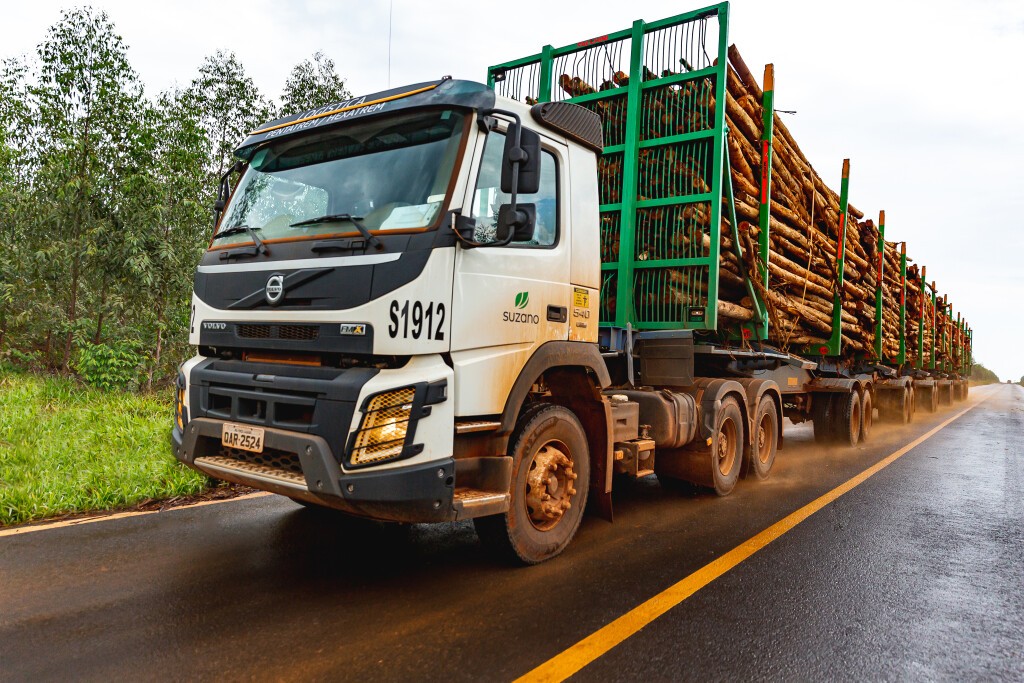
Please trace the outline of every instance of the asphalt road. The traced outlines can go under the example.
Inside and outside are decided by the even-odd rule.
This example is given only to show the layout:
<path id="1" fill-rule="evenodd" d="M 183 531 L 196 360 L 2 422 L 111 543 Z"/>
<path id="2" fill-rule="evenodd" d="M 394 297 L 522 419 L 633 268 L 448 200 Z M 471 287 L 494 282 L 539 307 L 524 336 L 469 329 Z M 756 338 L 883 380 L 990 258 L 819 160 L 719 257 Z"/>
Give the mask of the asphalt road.
<path id="1" fill-rule="evenodd" d="M 533 568 L 510 568 L 483 553 L 470 524 L 419 526 L 398 530 L 347 524 L 272 496 L 0 538 L 0 680 L 509 680 L 525 674 L 643 602 L 977 402 L 975 408 L 589 664 L 575 676 L 581 680 L 781 679 L 785 680 L 1024 679 L 1024 387 L 1002 385 L 973 390 L 969 402 L 919 417 L 912 426 L 877 428 L 868 447 L 824 451 L 814 445 L 807 426 L 791 427 L 769 482 L 744 481 L 730 497 L 671 494 L 644 480 L 616 498 L 614 524 L 589 517 L 563 557 Z"/>

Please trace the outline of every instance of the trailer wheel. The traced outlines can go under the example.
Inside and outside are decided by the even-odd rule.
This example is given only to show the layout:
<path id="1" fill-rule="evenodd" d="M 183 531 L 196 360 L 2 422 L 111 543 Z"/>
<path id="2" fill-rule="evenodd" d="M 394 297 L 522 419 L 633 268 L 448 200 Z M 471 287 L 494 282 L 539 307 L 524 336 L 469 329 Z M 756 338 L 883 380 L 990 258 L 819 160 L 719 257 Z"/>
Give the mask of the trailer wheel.
<path id="1" fill-rule="evenodd" d="M 506 513 L 474 519 L 476 530 L 482 543 L 504 557 L 526 564 L 535 564 L 556 556 L 566 547 L 575 534 L 581 522 L 589 488 L 590 458 L 586 435 L 576 416 L 563 406 L 543 404 L 522 414 L 510 438 L 509 451 L 513 458 L 510 508 Z"/>
<path id="2" fill-rule="evenodd" d="M 812 418 L 815 441 L 820 444 L 826 444 L 834 440 L 834 431 L 832 427 L 832 416 L 835 406 L 833 394 L 814 394 L 812 400 Z"/>
<path id="3" fill-rule="evenodd" d="M 834 433 L 837 440 L 844 445 L 855 446 L 859 443 L 859 439 L 862 428 L 862 406 L 860 394 L 855 390 L 845 394 L 836 394 L 834 399 L 838 404 L 833 414 L 834 418 Z"/>
<path id="4" fill-rule="evenodd" d="M 939 397 L 939 404 L 945 406 L 952 405 L 952 384 L 941 385 L 941 391 Z"/>
<path id="5" fill-rule="evenodd" d="M 938 390 L 936 385 L 927 388 L 927 392 L 928 396 L 926 405 L 928 412 L 933 413 L 937 412 L 938 408 Z"/>
<path id="6" fill-rule="evenodd" d="M 904 405 L 906 415 L 904 420 L 904 424 L 908 424 L 912 422 L 916 411 L 916 395 L 912 385 L 906 385 Z"/>
<path id="7" fill-rule="evenodd" d="M 773 397 L 765 393 L 761 398 L 758 404 L 753 425 L 754 430 L 753 439 L 753 447 L 750 452 L 749 465 L 751 470 L 760 481 L 768 478 L 776 456 L 779 430 L 778 411 Z"/>
<path id="8" fill-rule="evenodd" d="M 860 442 L 866 442 L 869 437 L 873 424 L 874 414 L 874 410 L 872 394 L 869 390 L 865 390 L 862 397 L 862 417 L 860 437 Z"/>

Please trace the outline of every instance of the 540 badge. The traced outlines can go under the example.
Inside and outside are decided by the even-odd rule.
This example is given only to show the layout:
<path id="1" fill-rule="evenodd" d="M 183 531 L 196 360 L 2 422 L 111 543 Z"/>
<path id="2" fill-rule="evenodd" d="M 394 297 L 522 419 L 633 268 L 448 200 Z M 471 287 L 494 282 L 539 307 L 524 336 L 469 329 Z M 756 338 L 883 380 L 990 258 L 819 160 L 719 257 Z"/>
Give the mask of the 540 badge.
<path id="1" fill-rule="evenodd" d="M 391 338 L 397 337 L 418 339 L 423 338 L 430 340 L 444 340 L 443 328 L 445 319 L 445 307 L 443 303 L 412 301 L 406 300 L 402 302 L 394 299 L 390 305 L 390 323 L 388 327 L 388 333 Z"/>

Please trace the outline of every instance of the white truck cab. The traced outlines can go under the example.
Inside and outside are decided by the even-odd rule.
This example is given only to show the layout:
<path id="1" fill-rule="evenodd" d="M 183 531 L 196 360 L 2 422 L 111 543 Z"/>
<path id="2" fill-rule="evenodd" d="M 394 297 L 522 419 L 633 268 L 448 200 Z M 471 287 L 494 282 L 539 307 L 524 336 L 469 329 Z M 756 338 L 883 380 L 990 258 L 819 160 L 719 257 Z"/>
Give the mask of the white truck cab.
<path id="1" fill-rule="evenodd" d="M 237 151 L 241 177 L 228 198 L 228 175 L 222 184 L 216 233 L 195 274 L 190 340 L 199 354 L 182 365 L 172 440 L 177 459 L 210 475 L 368 518 L 417 523 L 477 518 L 482 537 L 529 563 L 560 553 L 578 527 L 592 481 L 604 496 L 610 491 L 610 403 L 600 392 L 611 381 L 597 346 L 600 273 L 596 154 L 603 147 L 597 115 L 565 102 L 528 106 L 498 97 L 483 84 L 445 79 L 365 96 L 272 122 L 251 134 Z"/>

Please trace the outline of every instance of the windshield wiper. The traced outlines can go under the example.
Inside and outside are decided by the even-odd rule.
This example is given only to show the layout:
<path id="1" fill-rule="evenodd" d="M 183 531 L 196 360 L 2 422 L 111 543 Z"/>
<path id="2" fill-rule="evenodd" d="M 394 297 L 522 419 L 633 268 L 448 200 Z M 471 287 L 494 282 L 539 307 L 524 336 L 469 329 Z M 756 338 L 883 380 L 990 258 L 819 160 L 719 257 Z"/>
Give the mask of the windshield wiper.
<path id="1" fill-rule="evenodd" d="M 383 248 L 378 238 L 374 235 L 361 223 L 364 217 L 358 216 L 354 216 L 348 213 L 342 213 L 340 214 L 330 214 L 293 223 L 288 226 L 294 228 L 323 223 L 338 222 L 351 222 L 368 242 L 372 246 L 378 249 Z"/>
<path id="2" fill-rule="evenodd" d="M 228 228 L 219 232 L 215 235 L 215 239 L 245 232 L 251 237 L 255 245 L 257 253 L 269 254 L 269 250 L 265 245 L 256 232 L 260 228 L 254 228 L 244 225 L 239 225 Z"/>

